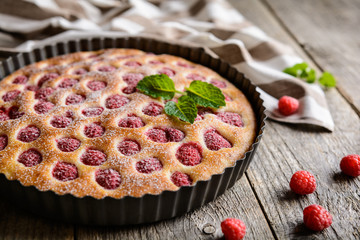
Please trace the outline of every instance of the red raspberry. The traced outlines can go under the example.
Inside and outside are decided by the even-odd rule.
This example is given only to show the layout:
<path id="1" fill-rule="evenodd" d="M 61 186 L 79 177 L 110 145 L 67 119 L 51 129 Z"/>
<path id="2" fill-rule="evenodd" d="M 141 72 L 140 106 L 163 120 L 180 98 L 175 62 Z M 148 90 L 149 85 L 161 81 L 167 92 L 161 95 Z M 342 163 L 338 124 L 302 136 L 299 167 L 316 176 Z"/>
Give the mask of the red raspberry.
<path id="1" fill-rule="evenodd" d="M 158 64 L 162 64 L 164 63 L 158 60 L 152 60 L 148 62 L 150 63 L 148 64 L 153 64 L 154 65 Z"/>
<path id="2" fill-rule="evenodd" d="M 51 110 L 54 106 L 54 104 L 50 102 L 44 101 L 42 101 L 40 102 L 34 106 L 34 109 L 37 114 L 44 114 Z"/>
<path id="3" fill-rule="evenodd" d="M 226 94 L 223 93 L 224 97 L 225 97 L 225 101 L 232 101 L 231 97 Z"/>
<path id="4" fill-rule="evenodd" d="M 233 218 L 228 218 L 221 222 L 221 228 L 226 240 L 240 240 L 244 238 L 246 231 L 246 227 L 244 223 L 241 220 Z"/>
<path id="5" fill-rule="evenodd" d="M 138 67 L 142 66 L 142 64 L 136 61 L 129 61 L 127 62 L 123 65 L 130 67 Z"/>
<path id="6" fill-rule="evenodd" d="M 41 87 L 44 83 L 48 81 L 56 78 L 59 77 L 59 74 L 55 73 L 48 73 L 44 75 L 39 79 L 38 84 L 38 86 Z"/>
<path id="7" fill-rule="evenodd" d="M 0 151 L 4 150 L 8 144 L 8 137 L 6 135 L 2 135 L 1 137 L 0 135 Z"/>
<path id="8" fill-rule="evenodd" d="M 45 88 L 41 88 L 35 92 L 35 99 L 44 100 L 54 92 L 54 89 L 50 88 L 51 87 L 47 87 Z"/>
<path id="9" fill-rule="evenodd" d="M 19 156 L 18 161 L 27 167 L 32 167 L 36 165 L 37 165 L 42 162 L 42 156 L 40 152 L 34 149 L 30 149 L 24 152 Z"/>
<path id="10" fill-rule="evenodd" d="M 293 174 L 293 175 L 290 182 L 290 187 L 292 191 L 298 194 L 303 195 L 313 193 L 316 189 L 316 181 L 314 176 L 310 173 L 306 171 L 298 171 Z"/>
<path id="11" fill-rule="evenodd" d="M 136 164 L 136 168 L 138 172 L 148 174 L 148 173 L 152 173 L 153 171 L 157 171 L 161 170 L 163 166 L 159 159 L 155 158 L 148 158 L 137 162 Z"/>
<path id="12" fill-rule="evenodd" d="M 95 174 L 95 178 L 97 183 L 101 186 L 106 189 L 112 190 L 115 189 L 120 186 L 121 182 L 121 176 L 116 170 L 112 169 L 99 169 Z"/>
<path id="13" fill-rule="evenodd" d="M 80 160 L 86 165 L 94 166 L 98 166 L 102 164 L 106 161 L 106 154 L 99 150 L 92 149 L 88 149 L 85 153 L 81 155 Z"/>
<path id="14" fill-rule="evenodd" d="M 147 115 L 152 116 L 157 116 L 161 114 L 163 110 L 163 106 L 160 105 L 160 104 L 153 102 L 152 101 L 149 105 L 144 108 L 143 108 L 142 112 Z"/>
<path id="15" fill-rule="evenodd" d="M 126 94 L 131 94 L 135 92 L 136 92 L 137 88 L 136 90 L 136 86 L 129 86 L 124 88 L 123 87 L 122 92 Z"/>
<path id="16" fill-rule="evenodd" d="M 144 75 L 140 73 L 128 73 L 122 76 L 123 81 L 129 85 L 130 86 L 136 86 L 138 82 L 144 78 Z"/>
<path id="17" fill-rule="evenodd" d="M 168 141 L 166 136 L 166 132 L 162 129 L 156 128 L 152 128 L 154 129 L 150 129 L 146 134 L 152 141 L 162 143 L 166 143 Z"/>
<path id="18" fill-rule="evenodd" d="M 61 181 L 69 181 L 78 178 L 78 172 L 77 168 L 74 164 L 65 162 L 58 162 L 55 166 L 52 172 L 53 177 Z"/>
<path id="19" fill-rule="evenodd" d="M 185 134 L 181 131 L 177 129 L 171 128 L 167 128 L 165 129 L 167 141 L 172 142 L 178 142 L 182 140 L 185 136 Z"/>
<path id="20" fill-rule="evenodd" d="M 68 117 L 62 116 L 54 116 L 50 122 L 51 125 L 56 128 L 66 128 L 72 121 L 72 119 Z"/>
<path id="21" fill-rule="evenodd" d="M 6 114 L 6 109 L 5 108 L 1 108 L 0 111 L 0 121 L 5 121 L 10 119 L 7 113 Z"/>
<path id="22" fill-rule="evenodd" d="M 206 81 L 206 78 L 204 76 L 194 73 L 192 73 L 186 76 L 186 78 L 190 80 L 193 80 Z"/>
<path id="23" fill-rule="evenodd" d="M 3 95 L 2 99 L 6 102 L 8 102 L 12 101 L 18 97 L 18 96 L 21 92 L 18 90 L 13 90 L 8 92 L 4 95 Z"/>
<path id="24" fill-rule="evenodd" d="M 76 75 L 82 75 L 87 73 L 88 71 L 87 70 L 83 68 L 78 68 L 80 69 L 76 69 L 73 73 Z"/>
<path id="25" fill-rule="evenodd" d="M 73 105 L 78 104 L 84 102 L 86 98 L 84 97 L 86 96 L 75 94 L 71 94 L 73 95 L 69 95 L 66 99 L 66 105 Z"/>
<path id="26" fill-rule="evenodd" d="M 217 117 L 222 121 L 230 125 L 232 125 L 238 127 L 243 127 L 243 124 L 241 116 L 239 114 L 231 112 L 221 112 L 217 114 Z"/>
<path id="27" fill-rule="evenodd" d="M 24 84 L 28 81 L 28 77 L 24 75 L 20 75 L 16 77 L 13 81 L 14 84 Z"/>
<path id="28" fill-rule="evenodd" d="M 116 70 L 116 68 L 112 66 L 102 66 L 98 68 L 98 71 L 103 72 L 111 72 Z"/>
<path id="29" fill-rule="evenodd" d="M 82 114 L 87 117 L 91 117 L 101 115 L 104 109 L 101 107 L 90 107 L 82 110 Z"/>
<path id="30" fill-rule="evenodd" d="M 94 138 L 99 137 L 103 135 L 105 131 L 105 128 L 99 125 L 101 124 L 98 123 L 93 123 L 85 127 L 84 129 L 84 133 L 87 137 L 92 138 Z"/>
<path id="31" fill-rule="evenodd" d="M 324 229 L 329 227 L 332 223 L 332 217 L 330 213 L 320 205 L 313 204 L 305 208 L 303 212 L 303 220 L 306 227 L 312 230 L 316 231 L 320 231 Z"/>
<path id="32" fill-rule="evenodd" d="M 167 68 L 166 67 L 157 72 L 160 74 L 165 74 L 169 76 L 170 77 L 174 76 L 176 73 L 173 69 Z"/>
<path id="33" fill-rule="evenodd" d="M 106 108 L 110 109 L 114 109 L 119 108 L 125 105 L 131 101 L 126 97 L 121 95 L 112 95 L 106 99 L 105 104 Z"/>
<path id="34" fill-rule="evenodd" d="M 181 67 L 188 68 L 193 68 L 195 67 L 191 65 L 183 62 L 177 62 L 177 65 Z"/>
<path id="35" fill-rule="evenodd" d="M 126 156 L 130 156 L 135 154 L 139 152 L 140 152 L 141 149 L 140 144 L 133 140 L 125 140 L 118 145 L 118 149 L 122 154 Z"/>
<path id="36" fill-rule="evenodd" d="M 289 96 L 284 96 L 279 99 L 278 106 L 279 112 L 284 115 L 287 116 L 291 115 L 297 111 L 299 107 L 299 101 L 296 99 Z"/>
<path id="37" fill-rule="evenodd" d="M 121 120 L 118 125 L 119 127 L 128 128 L 139 128 L 145 126 L 145 124 L 140 117 L 138 117 L 135 115 L 131 115 Z"/>
<path id="38" fill-rule="evenodd" d="M 95 91 L 101 90 L 105 88 L 107 85 L 107 83 L 106 82 L 94 80 L 95 81 L 91 81 L 87 83 L 87 86 L 90 90 Z"/>
<path id="39" fill-rule="evenodd" d="M 348 175 L 354 177 L 360 176 L 360 155 L 352 154 L 354 155 L 350 155 L 343 157 L 340 163 L 340 167 L 343 172 Z"/>
<path id="40" fill-rule="evenodd" d="M 38 86 L 30 85 L 26 87 L 26 90 L 31 91 L 37 92 L 36 91 L 40 88 Z"/>
<path id="41" fill-rule="evenodd" d="M 35 126 L 27 126 L 27 127 L 19 131 L 17 138 L 19 140 L 23 142 L 31 142 L 37 139 L 40 135 L 41 134 L 40 129 Z"/>
<path id="42" fill-rule="evenodd" d="M 184 186 L 188 186 L 192 184 L 192 180 L 190 176 L 187 174 L 177 171 L 171 175 L 171 180 L 175 185 L 179 187 Z"/>
<path id="43" fill-rule="evenodd" d="M 72 138 L 64 138 L 56 140 L 57 144 L 57 146 L 61 151 L 66 152 L 72 152 L 79 148 L 81 144 L 81 143 L 78 139 Z"/>
<path id="44" fill-rule="evenodd" d="M 57 86 L 60 88 L 67 88 L 72 87 L 78 83 L 78 80 L 73 78 L 64 78 L 60 84 Z"/>
<path id="45" fill-rule="evenodd" d="M 210 83 L 216 87 L 221 88 L 226 88 L 226 86 L 227 86 L 225 82 L 215 79 L 212 79 Z"/>
<path id="46" fill-rule="evenodd" d="M 24 112 L 20 112 L 18 107 L 14 106 L 10 108 L 8 113 L 11 120 L 12 119 L 17 119 L 21 117 L 25 114 Z"/>
<path id="47" fill-rule="evenodd" d="M 195 121 L 196 121 L 204 119 L 204 115 L 209 114 L 213 114 L 213 112 L 210 108 L 198 107 L 198 114 L 196 118 L 195 117 Z"/>
<path id="48" fill-rule="evenodd" d="M 196 165 L 200 163 L 202 159 L 202 150 L 201 146 L 197 143 L 193 142 L 188 142 L 190 143 L 186 143 L 179 147 L 176 153 L 176 158 L 183 164 L 187 166 L 192 166 Z"/>
<path id="49" fill-rule="evenodd" d="M 205 143 L 208 149 L 209 149 L 213 151 L 217 151 L 223 148 L 231 148 L 232 146 L 230 142 L 221 135 L 220 134 L 219 132 L 214 129 L 212 129 L 205 132 L 204 137 Z"/>

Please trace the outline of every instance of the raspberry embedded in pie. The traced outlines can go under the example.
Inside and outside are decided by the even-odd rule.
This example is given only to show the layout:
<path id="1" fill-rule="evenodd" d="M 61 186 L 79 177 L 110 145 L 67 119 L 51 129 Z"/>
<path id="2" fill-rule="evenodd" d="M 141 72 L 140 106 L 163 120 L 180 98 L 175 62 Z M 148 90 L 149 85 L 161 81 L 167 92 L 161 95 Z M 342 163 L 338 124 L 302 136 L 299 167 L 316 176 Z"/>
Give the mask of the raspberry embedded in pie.
<path id="1" fill-rule="evenodd" d="M 255 138 L 256 123 L 254 114 L 250 104 L 242 93 L 229 82 L 210 69 L 175 56 L 149 54 L 135 49 L 111 49 L 92 52 L 79 52 L 50 59 L 27 66 L 4 78 L 0 83 L 0 173 L 4 173 L 9 179 L 16 179 L 25 185 L 33 185 L 42 191 L 51 190 L 59 194 L 71 194 L 77 197 L 91 196 L 96 198 L 133 196 L 138 197 L 148 193 L 158 194 L 165 190 L 176 190 L 182 186 L 190 186 L 201 180 L 207 180 L 211 175 L 223 172 L 224 168 L 231 166 L 249 150 Z M 226 99 L 226 106 L 218 109 L 199 107 L 195 123 L 190 124 L 167 115 L 164 109 L 167 101 L 157 98 L 152 98 L 138 91 L 135 86 L 146 76 L 154 74 L 166 74 L 173 80 L 177 89 L 185 89 L 194 80 L 206 81 L 220 88 Z M 175 95 L 172 101 L 176 102 L 180 95 Z"/>

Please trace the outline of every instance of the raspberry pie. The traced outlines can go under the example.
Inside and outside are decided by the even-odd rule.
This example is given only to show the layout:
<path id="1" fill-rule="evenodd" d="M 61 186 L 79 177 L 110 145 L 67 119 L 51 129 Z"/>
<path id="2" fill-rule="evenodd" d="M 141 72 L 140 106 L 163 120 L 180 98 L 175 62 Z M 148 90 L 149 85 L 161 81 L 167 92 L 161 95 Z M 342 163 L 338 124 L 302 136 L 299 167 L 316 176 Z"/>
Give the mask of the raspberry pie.
<path id="1" fill-rule="evenodd" d="M 69 193 L 77 197 L 90 196 L 97 198 L 108 196 L 119 198 L 126 196 L 138 197 L 147 193 L 158 194 L 165 190 L 176 190 L 183 185 L 191 185 L 200 180 L 208 180 L 211 175 L 223 172 L 224 168 L 231 166 L 249 150 L 256 135 L 256 120 L 251 105 L 241 91 L 210 69 L 171 55 L 155 55 L 133 49 L 110 49 L 91 52 L 80 52 L 61 56 L 39 62 L 25 67 L 4 78 L 0 84 L 0 173 L 4 173 L 9 180 L 17 179 L 25 186 L 32 185 L 43 191 L 51 190 L 59 194 Z M 136 85 L 145 76 L 162 73 L 168 75 L 175 83 L 176 89 L 182 90 L 195 80 L 205 81 L 214 85 L 223 91 L 227 105 L 218 109 L 198 108 L 198 115 L 194 124 L 185 123 L 164 113 L 165 101 L 147 96 L 137 91 Z"/>

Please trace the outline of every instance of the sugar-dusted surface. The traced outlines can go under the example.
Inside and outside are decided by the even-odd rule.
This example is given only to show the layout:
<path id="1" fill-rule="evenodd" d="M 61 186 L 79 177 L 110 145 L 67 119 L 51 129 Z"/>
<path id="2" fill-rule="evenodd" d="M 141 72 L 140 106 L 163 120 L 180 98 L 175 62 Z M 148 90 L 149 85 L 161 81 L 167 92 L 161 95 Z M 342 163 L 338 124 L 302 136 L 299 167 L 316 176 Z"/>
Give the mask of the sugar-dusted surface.
<path id="1" fill-rule="evenodd" d="M 241 158 L 254 140 L 256 126 L 253 112 L 249 103 L 242 93 L 231 84 L 211 70 L 174 56 L 166 55 L 154 55 L 131 49 L 111 49 L 95 52 L 82 52 L 58 57 L 27 66 L 7 77 L 1 83 L 0 96 L 6 96 L 0 102 L 5 117 L 0 120 L 0 136 L 3 136 L 0 164 L 0 170 L 10 179 L 18 179 L 23 185 L 34 185 L 41 190 L 52 190 L 59 194 L 69 193 L 80 197 L 88 195 L 98 198 L 109 196 L 120 198 L 127 195 L 140 196 L 146 193 L 157 194 L 165 190 L 175 190 L 182 185 L 193 184 L 199 180 L 206 180 L 213 174 L 222 172 L 224 168 L 233 165 L 235 161 Z M 159 73 L 168 74 L 174 81 L 177 89 L 183 89 L 195 79 L 210 82 L 216 80 L 216 84 L 222 87 L 222 91 L 232 99 L 226 106 L 219 109 L 200 109 L 197 121 L 192 125 L 165 115 L 163 109 L 165 102 L 160 99 L 154 99 L 136 91 L 136 85 L 143 77 Z M 208 143 L 207 132 L 212 129 L 227 142 L 215 150 Z M 6 110 L 11 108 L 22 114 L 12 114 L 17 117 L 9 118 Z M 19 156 L 30 149 L 34 149 L 21 157 L 19 162 Z M 232 112 L 236 117 L 228 116 Z M 40 155 L 35 156 L 35 149 Z"/>

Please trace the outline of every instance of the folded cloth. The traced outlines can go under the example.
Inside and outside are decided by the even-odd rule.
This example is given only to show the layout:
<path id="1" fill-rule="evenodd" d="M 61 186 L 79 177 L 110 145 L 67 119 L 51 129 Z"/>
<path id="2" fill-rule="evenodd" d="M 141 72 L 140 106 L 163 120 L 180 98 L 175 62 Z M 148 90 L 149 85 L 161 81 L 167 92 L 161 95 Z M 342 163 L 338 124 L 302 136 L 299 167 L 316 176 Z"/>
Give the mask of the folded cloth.
<path id="1" fill-rule="evenodd" d="M 321 126 L 331 131 L 335 128 L 322 90 L 317 84 L 310 85 L 281 71 L 286 68 L 302 61 L 289 46 L 283 44 L 271 38 L 247 20 L 225 0 L 186 0 L 148 1 L 140 0 L 118 1 L 110 0 L 106 1 L 96 0 L 81 1 L 63 0 L 25 0 L 21 1 L 3 0 L 3 5 L 0 11 L 0 36 L 0 50 L 7 51 L 27 51 L 46 44 L 86 36 L 104 36 L 143 35 L 166 39 L 170 41 L 179 41 L 203 47 L 214 56 L 219 57 L 228 62 L 246 75 L 259 87 L 269 117 L 280 122 L 310 124 Z M 278 99 L 284 95 L 295 97 L 300 101 L 300 108 L 296 113 L 290 116 L 282 116 L 277 109 Z"/>

